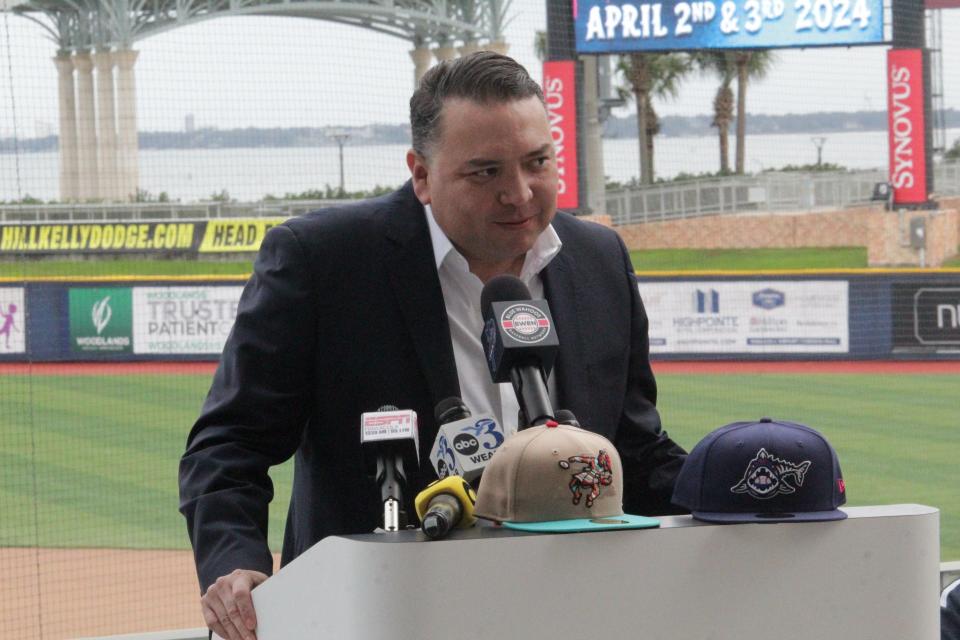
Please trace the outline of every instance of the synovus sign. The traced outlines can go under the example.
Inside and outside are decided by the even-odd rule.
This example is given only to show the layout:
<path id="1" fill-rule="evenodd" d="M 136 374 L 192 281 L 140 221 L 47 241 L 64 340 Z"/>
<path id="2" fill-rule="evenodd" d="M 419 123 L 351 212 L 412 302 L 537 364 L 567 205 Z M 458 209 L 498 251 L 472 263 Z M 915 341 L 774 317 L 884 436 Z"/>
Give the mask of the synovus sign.
<path id="1" fill-rule="evenodd" d="M 923 71 L 922 53 L 920 49 L 893 49 L 888 52 L 888 91 L 889 167 L 890 181 L 893 187 L 895 204 L 918 204 L 926 202 L 927 196 Z"/>

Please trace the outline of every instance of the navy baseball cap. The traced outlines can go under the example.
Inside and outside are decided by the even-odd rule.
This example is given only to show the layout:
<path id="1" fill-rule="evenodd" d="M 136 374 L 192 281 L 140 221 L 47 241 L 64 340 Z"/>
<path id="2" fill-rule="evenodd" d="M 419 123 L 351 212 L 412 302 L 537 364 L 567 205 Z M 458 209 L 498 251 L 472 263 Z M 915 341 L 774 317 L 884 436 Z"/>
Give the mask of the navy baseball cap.
<path id="1" fill-rule="evenodd" d="M 766 418 L 756 421 L 732 423 L 711 432 L 696 445 L 685 461 L 677 480 L 672 500 L 674 504 L 690 509 L 694 518 L 704 521 L 722 523 L 818 521 L 840 520 L 848 516 L 837 508 L 846 502 L 845 487 L 836 452 L 823 435 L 804 425 Z"/>

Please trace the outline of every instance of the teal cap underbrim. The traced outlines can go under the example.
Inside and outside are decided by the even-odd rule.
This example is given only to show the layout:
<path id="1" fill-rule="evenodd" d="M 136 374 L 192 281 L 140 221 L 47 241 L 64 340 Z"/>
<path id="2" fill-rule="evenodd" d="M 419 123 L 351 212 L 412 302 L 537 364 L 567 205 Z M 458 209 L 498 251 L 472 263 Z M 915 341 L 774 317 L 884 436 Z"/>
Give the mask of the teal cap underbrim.
<path id="1" fill-rule="evenodd" d="M 504 527 L 511 529 L 530 532 L 553 533 L 585 532 L 590 531 L 628 529 L 642 529 L 659 527 L 660 523 L 658 519 L 641 516 L 624 514 L 624 515 L 590 519 L 586 518 L 554 521 L 532 522 L 502 522 Z"/>

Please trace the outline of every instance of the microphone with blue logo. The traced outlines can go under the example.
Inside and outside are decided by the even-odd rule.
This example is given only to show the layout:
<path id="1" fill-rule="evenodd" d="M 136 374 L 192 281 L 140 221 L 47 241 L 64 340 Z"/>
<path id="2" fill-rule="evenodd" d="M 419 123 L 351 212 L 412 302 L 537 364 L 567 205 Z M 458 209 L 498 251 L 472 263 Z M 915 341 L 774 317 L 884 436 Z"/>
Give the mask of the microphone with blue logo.
<path id="1" fill-rule="evenodd" d="M 556 418 L 547 389 L 546 381 L 557 354 L 559 343 L 547 300 L 532 300 L 528 287 L 516 276 L 502 275 L 489 280 L 482 290 L 481 303 L 484 325 L 481 340 L 493 383 L 512 382 L 523 416 L 518 429 L 545 423 Z"/>
<path id="2" fill-rule="evenodd" d="M 503 428 L 492 415 L 486 414 L 474 416 L 459 397 L 450 397 L 441 401 L 435 408 L 435 417 L 439 428 L 430 455 L 430 461 L 440 479 L 455 476 L 461 477 L 467 482 L 476 486 L 487 463 L 505 439 Z"/>

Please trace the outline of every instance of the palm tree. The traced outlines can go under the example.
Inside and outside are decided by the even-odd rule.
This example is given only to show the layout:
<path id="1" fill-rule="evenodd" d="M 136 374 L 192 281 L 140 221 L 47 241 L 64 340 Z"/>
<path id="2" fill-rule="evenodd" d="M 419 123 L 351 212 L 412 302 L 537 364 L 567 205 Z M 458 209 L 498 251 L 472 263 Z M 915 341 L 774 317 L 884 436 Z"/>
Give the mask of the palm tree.
<path id="1" fill-rule="evenodd" d="M 744 174 L 746 115 L 745 107 L 747 87 L 750 78 L 759 79 L 765 76 L 775 62 L 775 55 L 770 50 L 735 50 L 734 54 L 737 73 L 737 123 L 736 134 L 737 138 L 736 153 L 736 173 Z"/>
<path id="2" fill-rule="evenodd" d="M 720 77 L 720 84 L 713 99 L 713 122 L 709 123 L 716 128 L 720 144 L 720 173 L 725 174 L 730 173 L 730 126 L 733 122 L 734 114 L 733 80 L 737 77 L 736 55 L 728 51 L 710 50 L 694 54 L 694 63 L 705 73 L 710 73 Z"/>
<path id="3" fill-rule="evenodd" d="M 548 49 L 547 36 L 547 32 L 543 30 L 536 30 L 534 36 L 534 41 L 535 55 L 542 63 L 547 59 Z"/>
<path id="4" fill-rule="evenodd" d="M 625 77 L 629 84 L 629 90 L 633 95 L 637 108 L 640 166 L 640 180 L 642 184 L 652 184 L 654 180 L 653 151 L 653 138 L 659 131 L 659 120 L 653 108 L 652 100 L 656 97 L 675 97 L 678 92 L 680 81 L 691 69 L 691 62 L 689 56 L 676 53 L 632 53 L 620 57 L 618 69 Z"/>
<path id="5" fill-rule="evenodd" d="M 695 64 L 704 72 L 717 75 L 721 81 L 713 101 L 713 120 L 711 124 L 718 129 L 720 160 L 720 172 L 726 174 L 730 172 L 729 155 L 729 128 L 734 119 L 734 98 L 731 86 L 734 79 L 737 75 L 735 55 L 728 51 L 711 50 L 698 53 L 694 55 Z"/>

